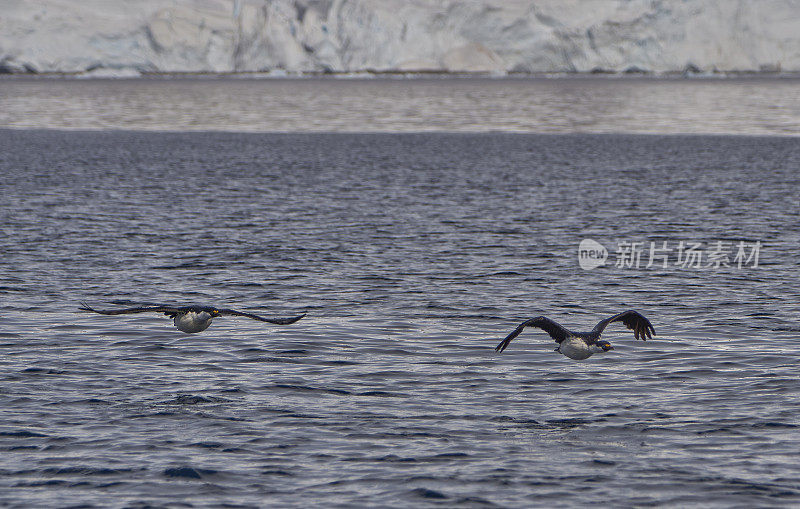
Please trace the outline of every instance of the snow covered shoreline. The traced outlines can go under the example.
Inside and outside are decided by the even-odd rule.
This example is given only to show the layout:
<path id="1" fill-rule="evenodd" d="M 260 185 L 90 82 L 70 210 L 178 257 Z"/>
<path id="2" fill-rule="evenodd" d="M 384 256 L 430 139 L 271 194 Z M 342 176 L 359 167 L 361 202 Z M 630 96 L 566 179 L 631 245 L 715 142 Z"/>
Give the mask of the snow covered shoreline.
<path id="1" fill-rule="evenodd" d="M 70 80 L 93 79 L 99 80 L 108 79 L 165 79 L 199 79 L 289 80 L 300 79 L 364 80 L 413 80 L 436 79 L 484 79 L 489 80 L 520 79 L 577 79 L 632 80 L 688 79 L 695 80 L 760 79 L 800 79 L 800 72 L 719 71 L 703 73 L 679 72 L 598 72 L 513 73 L 415 72 L 386 71 L 380 72 L 363 71 L 349 72 L 262 72 L 258 71 L 230 72 L 140 72 L 134 69 L 108 69 L 102 68 L 84 72 L 0 72 L 0 80 L 30 79 L 35 80 L 41 79 Z"/>
<path id="2" fill-rule="evenodd" d="M 36 2 L 12 1 L 0 11 L 0 73 L 64 75 L 106 78 L 172 74 L 184 76 L 211 74 L 260 77 L 296 77 L 328 74 L 344 77 L 459 75 L 515 76 L 524 75 L 624 74 L 714 76 L 760 74 L 780 75 L 800 73 L 800 3 L 796 0 L 727 1 L 633 0 L 460 0 L 141 0 L 133 3 L 122 0 L 41 0 Z"/>

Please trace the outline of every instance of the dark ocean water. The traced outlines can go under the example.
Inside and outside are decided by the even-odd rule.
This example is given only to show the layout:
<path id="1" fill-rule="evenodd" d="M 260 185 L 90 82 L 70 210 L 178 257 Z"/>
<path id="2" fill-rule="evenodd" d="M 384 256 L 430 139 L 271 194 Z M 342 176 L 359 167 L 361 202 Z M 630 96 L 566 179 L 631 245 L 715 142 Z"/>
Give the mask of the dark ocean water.
<path id="1" fill-rule="evenodd" d="M 478 134 L 261 134 L 5 131 L 0 133 L 0 505 L 9 507 L 265 507 L 406 507 L 637 506 L 768 507 L 800 504 L 800 379 L 796 346 L 800 337 L 800 141 L 788 137 Z M 522 320 L 542 313 L 580 331 L 592 328 L 597 319 L 633 307 L 651 318 L 658 336 L 645 344 L 617 324 L 604 334 L 617 349 L 580 362 L 564 358 L 544 332 L 529 330 L 499 356 L 493 347 Z M 206 332 L 187 336 L 159 315 L 100 316 L 77 311 L 80 300 L 101 307 L 162 303 L 222 305 L 270 315 L 309 314 L 296 325 L 276 326 L 239 318 L 219 318 Z M 667 266 L 616 267 L 620 244 L 701 242 L 706 256 L 718 240 L 732 247 L 729 267 L 683 267 L 672 251 Z M 586 237 L 601 242 L 610 251 L 609 265 L 585 271 L 578 264 L 577 244 Z M 735 246 L 760 244 L 758 263 L 734 264 Z"/>

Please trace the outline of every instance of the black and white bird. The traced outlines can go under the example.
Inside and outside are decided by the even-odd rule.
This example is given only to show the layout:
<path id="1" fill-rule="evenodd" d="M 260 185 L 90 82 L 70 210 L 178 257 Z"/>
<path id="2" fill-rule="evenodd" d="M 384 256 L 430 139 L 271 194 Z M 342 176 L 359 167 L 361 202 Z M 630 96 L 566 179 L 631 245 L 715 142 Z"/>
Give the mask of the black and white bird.
<path id="1" fill-rule="evenodd" d="M 600 321 L 590 332 L 573 332 L 547 317 L 541 316 L 523 322 L 502 341 L 496 348 L 497 353 L 504 351 L 512 340 L 518 336 L 526 327 L 537 327 L 548 333 L 560 346 L 554 350 L 576 361 L 586 359 L 595 353 L 606 352 L 614 348 L 608 341 L 600 339 L 602 332 L 610 323 L 620 321 L 629 329 L 633 330 L 635 338 L 643 340 L 650 339 L 655 335 L 655 331 L 649 320 L 635 310 L 628 310 Z"/>
<path id="2" fill-rule="evenodd" d="M 240 316 L 274 324 L 286 325 L 296 322 L 305 316 L 305 313 L 299 316 L 288 318 L 266 318 L 254 314 L 227 309 L 205 306 L 192 306 L 178 307 L 161 305 L 119 309 L 113 310 L 97 310 L 83 302 L 79 309 L 106 315 L 115 315 L 150 312 L 162 313 L 174 319 L 174 324 L 177 329 L 189 333 L 197 333 L 208 329 L 214 317 L 225 316 Z"/>

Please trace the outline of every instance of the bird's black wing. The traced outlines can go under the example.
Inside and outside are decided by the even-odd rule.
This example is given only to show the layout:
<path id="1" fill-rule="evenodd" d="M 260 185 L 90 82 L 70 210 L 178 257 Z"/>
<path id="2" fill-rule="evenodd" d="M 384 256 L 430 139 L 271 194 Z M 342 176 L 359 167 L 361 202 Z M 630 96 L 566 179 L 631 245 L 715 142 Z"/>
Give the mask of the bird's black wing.
<path id="1" fill-rule="evenodd" d="M 641 340 L 651 339 L 655 332 L 654 328 L 648 319 L 638 312 L 634 310 L 628 310 L 605 319 L 599 322 L 594 328 L 592 332 L 599 336 L 608 324 L 618 321 L 622 321 L 628 329 L 633 330 L 636 339 L 643 339 Z"/>
<path id="2" fill-rule="evenodd" d="M 180 309 L 169 306 L 152 306 L 129 308 L 109 310 L 98 310 L 91 307 L 85 303 L 81 303 L 80 310 L 89 311 L 106 315 L 114 315 L 138 313 L 149 312 L 158 312 L 173 316 L 181 311 Z"/>
<path id="3" fill-rule="evenodd" d="M 546 317 L 541 316 L 526 321 L 522 323 L 503 340 L 496 348 L 497 353 L 505 350 L 511 341 L 521 333 L 525 327 L 532 326 L 540 328 L 546 332 L 558 343 L 562 343 L 572 333 L 556 322 Z"/>
<path id="4" fill-rule="evenodd" d="M 227 315 L 232 316 L 241 316 L 265 322 L 284 325 L 296 322 L 305 316 L 306 316 L 306 313 L 295 317 L 285 318 L 266 318 L 254 314 L 228 309 L 218 309 L 219 313 L 223 316 Z"/>

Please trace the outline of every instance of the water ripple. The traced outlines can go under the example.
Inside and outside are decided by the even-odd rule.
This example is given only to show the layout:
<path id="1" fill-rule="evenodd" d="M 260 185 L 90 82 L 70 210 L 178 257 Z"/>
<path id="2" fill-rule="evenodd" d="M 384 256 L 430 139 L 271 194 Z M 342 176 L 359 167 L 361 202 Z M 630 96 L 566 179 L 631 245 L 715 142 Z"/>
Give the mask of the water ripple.
<path id="1" fill-rule="evenodd" d="M 800 490 L 793 456 L 800 412 L 796 355 L 800 293 L 796 275 L 799 146 L 791 139 L 731 137 L 468 135 L 272 135 L 103 132 L 0 131 L 0 244 L 0 312 L 0 485 L 8 506 L 240 506 L 528 506 L 570 507 L 594 504 L 747 507 L 799 504 Z M 762 241 L 762 266 L 708 270 L 605 267 L 583 272 L 577 264 L 577 244 L 583 237 L 602 241 Z M 621 327 L 610 326 L 605 334 L 616 350 L 578 363 L 559 355 L 544 332 L 528 331 L 500 356 L 493 347 L 523 319 L 544 313 L 577 330 L 590 329 L 599 317 L 633 306 L 652 318 L 659 336 L 642 343 Z M 279 315 L 308 311 L 308 317 L 290 326 L 276 326 L 236 317 L 221 317 L 200 335 L 181 334 L 166 317 L 154 315 L 102 316 L 77 311 L 80 301 L 111 307 L 166 302 L 211 304 Z"/>

